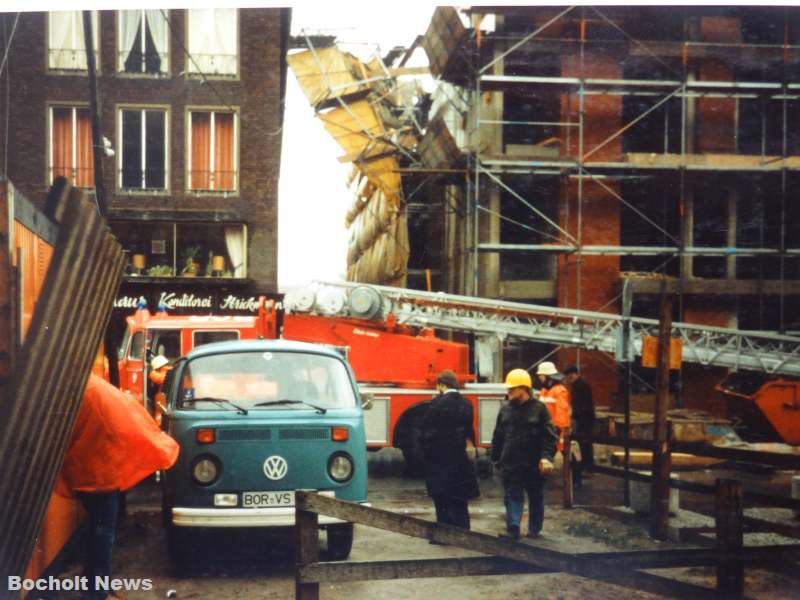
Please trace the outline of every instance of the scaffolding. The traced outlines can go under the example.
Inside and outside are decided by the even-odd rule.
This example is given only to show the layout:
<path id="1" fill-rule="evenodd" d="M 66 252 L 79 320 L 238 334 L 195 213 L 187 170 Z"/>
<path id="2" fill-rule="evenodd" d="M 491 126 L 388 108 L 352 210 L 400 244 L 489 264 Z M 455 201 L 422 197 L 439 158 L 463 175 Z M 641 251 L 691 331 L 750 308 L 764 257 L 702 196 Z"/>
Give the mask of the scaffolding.
<path id="1" fill-rule="evenodd" d="M 442 271 L 451 275 L 439 289 L 479 297 L 554 303 L 559 308 L 620 313 L 622 290 L 627 286 L 635 293 L 634 315 L 657 315 L 657 297 L 667 291 L 678 296 L 676 320 L 785 334 L 800 330 L 795 310 L 800 294 L 800 210 L 793 207 L 790 191 L 800 179 L 800 78 L 800 12 L 793 8 L 701 7 L 572 7 L 475 7 L 459 12 L 449 7 L 438 7 L 423 42 L 434 74 L 452 96 L 452 85 L 469 96 L 459 148 L 464 154 L 469 175 L 458 196 L 466 218 L 459 237 L 446 232 L 445 240 L 464 239 L 467 251 L 461 264 L 448 264 Z M 598 218 L 599 206 L 613 203 L 615 216 L 605 227 Z M 717 196 L 723 196 L 720 215 L 712 215 Z M 729 131 L 713 121 L 722 113 Z M 709 214 L 723 223 L 706 225 Z M 452 275 L 466 270 L 467 278 Z"/>
<path id="2" fill-rule="evenodd" d="M 800 83 L 790 80 L 788 64 L 797 65 L 800 47 L 788 43 L 747 45 L 736 43 L 689 41 L 651 43 L 633 38 L 607 11 L 592 7 L 569 7 L 547 18 L 545 9 L 513 9 L 526 16 L 532 31 L 514 41 L 484 34 L 484 44 L 493 48 L 494 53 L 474 52 L 476 59 L 472 80 L 476 110 L 474 139 L 484 140 L 483 128 L 533 126 L 560 130 L 555 139 L 563 145 L 557 155 L 542 156 L 532 144 L 532 156 L 514 156 L 504 150 L 494 155 L 477 146 L 472 158 L 471 207 L 471 287 L 462 291 L 475 295 L 486 295 L 481 283 L 495 278 L 481 271 L 481 254 L 536 253 L 552 256 L 570 257 L 576 269 L 573 307 L 569 305 L 570 290 L 562 289 L 560 305 L 579 309 L 590 308 L 582 292 L 584 256 L 650 256 L 682 260 L 673 288 L 681 295 L 692 290 L 691 259 L 695 257 L 725 258 L 734 277 L 726 276 L 730 293 L 750 293 L 753 288 L 780 296 L 779 332 L 786 331 L 785 295 L 800 291 L 794 281 L 787 281 L 785 261 L 800 254 L 800 248 L 788 246 L 786 219 L 787 175 L 800 170 L 800 156 L 788 155 L 788 102 L 799 99 Z M 692 244 L 691 216 L 684 220 L 690 199 L 688 173 L 773 174 L 780 178 L 780 231 L 777 245 L 737 247 L 734 230 L 719 247 Z M 693 146 L 699 101 L 717 99 L 758 101 L 764 107 L 777 101 L 782 109 L 780 154 L 741 155 L 734 151 L 725 153 L 696 152 Z M 584 240 L 585 183 L 589 181 L 633 213 L 670 244 L 638 246 L 622 244 L 587 244 Z M 516 244 L 484 239 L 482 218 L 503 219 L 502 211 L 491 211 L 484 206 L 487 188 L 496 187 L 530 209 L 551 231 L 549 241 L 538 244 Z M 665 145 L 663 153 L 621 152 L 616 160 L 600 157 L 602 151 L 671 101 L 679 103 L 679 152 L 667 152 L 667 125 L 664 129 Z M 677 231 L 669 231 L 628 200 L 614 186 L 627 178 L 665 176 L 677 176 L 679 187 L 673 192 L 682 216 Z M 587 67 L 588 47 L 615 45 L 629 48 L 670 70 L 672 77 L 663 79 L 633 79 L 592 76 Z M 561 118 L 557 121 L 522 121 L 484 117 L 485 94 L 515 92 L 536 93 L 561 94 Z M 739 53 L 756 53 L 758 61 L 782 60 L 782 79 L 778 81 L 696 80 L 697 58 L 734 60 Z M 587 97 L 649 97 L 650 106 L 595 144 L 587 144 Z M 513 180 L 522 176 L 529 180 L 544 177 L 560 177 L 562 191 L 571 192 L 569 180 L 576 181 L 574 203 L 567 197 L 560 207 L 575 205 L 576 213 L 557 222 L 554 216 L 545 214 L 530 197 L 515 187 Z M 541 54 L 556 52 L 569 53 L 578 64 L 576 76 L 517 75 L 503 72 L 504 63 L 516 54 L 527 50 Z M 735 260 L 747 257 L 772 257 L 779 261 L 779 276 L 758 286 L 735 280 Z M 620 40 L 591 39 L 587 32 L 590 22 L 617 32 Z M 561 31 L 577 32 L 577 37 L 543 37 L 560 26 Z M 680 57 L 680 73 L 663 60 L 661 56 Z M 570 107 L 562 107 L 577 98 L 577 120 L 570 120 Z M 700 280 L 696 289 L 724 292 Z M 472 16 L 477 30 L 484 12 L 474 10 Z M 761 110 L 762 130 L 766 131 L 767 110 Z M 500 15 L 504 9 L 484 9 Z M 790 16 L 785 11 L 786 31 Z M 762 150 L 767 146 L 762 135 Z M 694 16 L 701 19 L 701 9 Z"/>

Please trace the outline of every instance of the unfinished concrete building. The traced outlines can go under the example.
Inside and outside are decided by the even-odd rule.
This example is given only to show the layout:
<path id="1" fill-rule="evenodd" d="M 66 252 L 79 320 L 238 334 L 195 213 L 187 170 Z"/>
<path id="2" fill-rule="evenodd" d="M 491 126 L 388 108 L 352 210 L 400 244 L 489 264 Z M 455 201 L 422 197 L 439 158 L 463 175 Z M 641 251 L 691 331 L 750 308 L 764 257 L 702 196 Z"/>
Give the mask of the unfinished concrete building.
<path id="1" fill-rule="evenodd" d="M 440 253 L 411 245 L 411 261 L 426 253 L 441 259 L 438 287 L 451 292 L 552 304 L 562 307 L 619 312 L 623 284 L 633 288 L 633 315 L 656 317 L 662 290 L 678 294 L 676 320 L 742 329 L 787 332 L 800 330 L 798 303 L 800 268 L 800 208 L 796 195 L 800 162 L 800 10 L 792 7 L 584 7 L 438 8 L 422 42 L 439 85 L 419 149 L 422 167 L 441 171 L 426 192 L 430 210 L 440 215 L 441 233 L 426 236 L 445 241 Z M 673 383 L 680 403 L 722 409 L 709 403 L 709 392 L 724 373 L 685 366 Z M 585 351 L 580 358 L 585 373 L 599 389 L 597 402 L 615 404 L 617 383 L 614 357 Z M 649 371 L 636 369 L 633 390 L 647 393 Z M 577 359 L 572 350 L 561 349 L 558 358 L 562 366 Z M 517 362 L 538 358 L 527 350 L 505 358 Z M 453 181 L 451 171 L 460 169 L 465 176 Z"/>

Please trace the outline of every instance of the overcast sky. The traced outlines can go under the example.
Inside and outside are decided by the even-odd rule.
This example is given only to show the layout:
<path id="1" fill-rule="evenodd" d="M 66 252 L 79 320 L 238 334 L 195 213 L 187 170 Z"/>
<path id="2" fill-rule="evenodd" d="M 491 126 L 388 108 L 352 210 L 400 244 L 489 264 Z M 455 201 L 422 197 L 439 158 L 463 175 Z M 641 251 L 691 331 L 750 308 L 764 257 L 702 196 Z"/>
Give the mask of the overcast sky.
<path id="1" fill-rule="evenodd" d="M 344 227 L 344 215 L 351 199 L 345 185 L 351 165 L 339 163 L 337 159 L 344 152 L 316 119 L 291 70 L 288 74 L 279 194 L 278 284 L 280 289 L 318 279 L 343 279 L 346 268 L 347 233 Z M 432 16 L 434 4 L 412 3 L 409 10 L 397 10 L 398 5 L 376 3 L 366 6 L 353 5 L 344 10 L 341 5 L 314 3 L 293 8 L 292 33 L 297 36 L 304 27 L 314 33 L 334 34 L 343 42 L 356 43 L 345 47 L 349 51 L 362 54 L 361 58 L 368 59 L 379 43 L 381 56 L 395 45 L 409 46 L 416 36 L 425 32 Z"/>

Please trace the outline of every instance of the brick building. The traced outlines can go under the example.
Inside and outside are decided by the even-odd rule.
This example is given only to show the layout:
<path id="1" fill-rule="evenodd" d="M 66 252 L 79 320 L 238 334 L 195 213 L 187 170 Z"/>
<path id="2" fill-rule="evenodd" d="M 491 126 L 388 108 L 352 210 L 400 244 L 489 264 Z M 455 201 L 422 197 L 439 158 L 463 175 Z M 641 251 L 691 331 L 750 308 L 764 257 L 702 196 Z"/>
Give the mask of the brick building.
<path id="1" fill-rule="evenodd" d="M 796 198 L 800 175 L 800 95 L 800 10 L 793 7 L 475 7 L 458 11 L 447 7 L 438 8 L 422 41 L 438 83 L 419 148 L 421 172 L 429 179 L 420 190 L 420 175 L 410 182 L 418 218 L 409 217 L 410 265 L 433 273 L 434 289 L 587 310 L 620 313 L 623 283 L 633 289 L 633 315 L 657 318 L 661 290 L 678 294 L 674 320 L 750 330 L 793 332 L 800 330 L 800 247 L 800 215 Z M 724 412 L 724 404 L 711 402 L 714 384 L 725 375 L 721 370 L 685 365 L 672 388 L 683 403 Z M 580 363 L 596 388 L 598 404 L 618 405 L 615 357 L 596 352 L 581 352 Z M 553 348 L 507 347 L 506 365 L 530 364 Z M 633 392 L 651 392 L 653 371 L 636 367 Z M 559 349 L 557 357 L 561 367 L 578 359 L 574 350 Z"/>
<path id="2" fill-rule="evenodd" d="M 130 313 L 139 295 L 149 298 L 151 307 L 162 299 L 172 308 L 202 311 L 247 310 L 251 296 L 277 290 L 277 197 L 290 10 L 276 9 L 229 9 L 93 11 L 92 18 L 100 104 L 100 127 L 110 152 L 101 149 L 109 223 L 130 259 L 117 303 L 117 316 Z M 0 124 L 0 168 L 22 193 L 40 206 L 54 177 L 63 175 L 80 188 L 94 189 L 89 81 L 81 12 L 3 14 L 0 18 L 8 58 L 1 73 Z"/>

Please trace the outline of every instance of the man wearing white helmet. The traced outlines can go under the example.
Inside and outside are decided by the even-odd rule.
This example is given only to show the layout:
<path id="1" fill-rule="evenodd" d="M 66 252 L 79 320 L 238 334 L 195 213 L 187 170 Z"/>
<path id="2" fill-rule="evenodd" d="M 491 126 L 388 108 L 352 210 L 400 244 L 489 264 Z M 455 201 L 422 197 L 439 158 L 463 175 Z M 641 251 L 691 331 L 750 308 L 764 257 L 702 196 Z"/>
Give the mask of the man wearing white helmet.
<path id="1" fill-rule="evenodd" d="M 152 413 L 157 422 L 161 423 L 161 411 L 159 406 L 159 402 L 163 403 L 163 386 L 167 373 L 171 368 L 169 361 L 164 355 L 158 355 L 151 359 L 148 386 L 148 396 L 152 409 Z"/>
<path id="2" fill-rule="evenodd" d="M 499 412 L 492 440 L 491 457 L 501 474 L 505 492 L 506 522 L 507 537 L 516 540 L 520 538 L 520 527 L 526 492 L 529 500 L 529 539 L 538 537 L 542 528 L 544 515 L 544 490 L 545 476 L 552 471 L 557 435 L 550 413 L 542 402 L 534 398 L 530 374 L 525 369 L 513 369 L 508 374 L 505 381 L 508 401 Z"/>
<path id="3" fill-rule="evenodd" d="M 548 407 L 559 436 L 558 449 L 563 451 L 563 435 L 571 428 L 571 398 L 569 390 L 561 381 L 562 377 L 553 363 L 545 360 L 538 365 L 536 374 L 541 386 L 539 399 Z"/>

